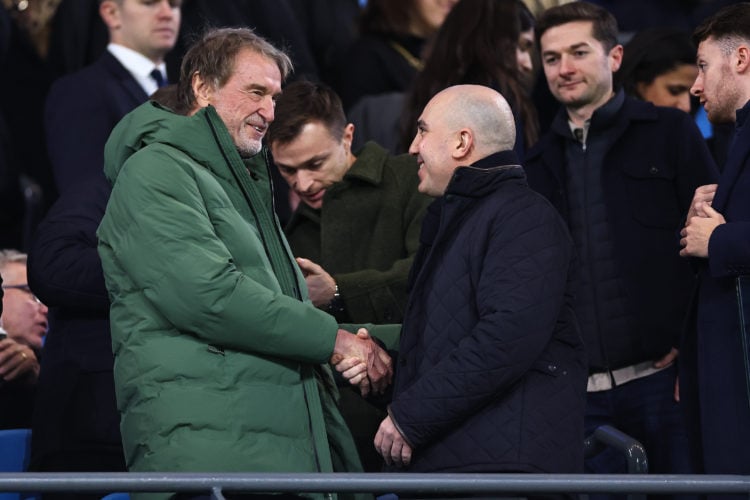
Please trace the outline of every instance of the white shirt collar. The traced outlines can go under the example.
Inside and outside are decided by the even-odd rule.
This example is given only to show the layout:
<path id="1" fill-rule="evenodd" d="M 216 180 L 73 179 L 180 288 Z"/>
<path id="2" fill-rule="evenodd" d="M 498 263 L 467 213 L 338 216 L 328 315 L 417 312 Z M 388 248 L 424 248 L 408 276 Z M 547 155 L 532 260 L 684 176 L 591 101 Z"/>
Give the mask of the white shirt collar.
<path id="1" fill-rule="evenodd" d="M 139 52 L 118 44 L 109 43 L 107 47 L 108 51 L 128 70 L 149 97 L 159 87 L 150 74 L 155 67 L 160 70 L 166 81 L 166 66 L 164 62 L 156 65 L 149 59 Z"/>

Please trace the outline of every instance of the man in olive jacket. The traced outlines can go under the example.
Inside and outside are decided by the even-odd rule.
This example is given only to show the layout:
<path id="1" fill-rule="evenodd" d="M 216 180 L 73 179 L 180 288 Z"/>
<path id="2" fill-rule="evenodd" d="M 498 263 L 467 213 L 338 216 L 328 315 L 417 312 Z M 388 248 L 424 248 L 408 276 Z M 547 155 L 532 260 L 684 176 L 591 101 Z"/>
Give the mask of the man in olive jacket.
<path id="1" fill-rule="evenodd" d="M 418 192 L 417 162 L 409 155 L 392 156 L 380 146 L 371 141 L 355 154 L 351 147 L 355 131 L 353 124 L 347 123 L 340 97 L 325 84 L 302 81 L 287 85 L 277 104 L 274 122 L 269 126 L 268 141 L 276 167 L 300 201 L 285 231 L 293 251 L 306 275 L 306 281 L 314 304 L 331 312 L 341 321 L 359 323 L 400 323 L 406 304 L 406 284 L 410 268 L 419 243 L 419 230 L 424 211 L 431 199 Z"/>
<path id="2" fill-rule="evenodd" d="M 388 362 L 381 361 L 376 344 L 339 329 L 334 318 L 310 305 L 304 283 L 273 212 L 269 172 L 261 141 L 274 115 L 274 102 L 291 67 L 288 57 L 248 29 L 222 29 L 209 32 L 186 53 L 178 90 L 181 106 L 190 111 L 185 117 L 149 102 L 126 116 L 112 134 L 105 151 L 105 173 L 114 188 L 98 232 L 99 249 L 111 302 L 110 314 L 115 362 L 114 371 L 126 463 L 132 471 L 186 471 L 321 472 L 361 470 L 352 439 L 335 405 L 336 392 L 327 361 L 354 357 L 375 364 L 368 377 L 376 389 L 391 377 Z"/>
<path id="3" fill-rule="evenodd" d="M 339 321 L 359 323 L 401 323 L 406 305 L 408 274 L 418 247 L 421 221 L 430 198 L 418 192 L 418 169 L 415 158 L 408 155 L 393 156 L 375 142 L 369 142 L 355 154 L 351 148 L 355 125 L 347 123 L 340 97 L 325 84 L 301 81 L 287 85 L 277 103 L 274 121 L 269 128 L 268 141 L 277 169 L 300 201 L 285 231 L 292 249 L 303 271 L 313 304 L 335 315 Z M 372 447 L 372 438 L 385 414 L 349 391 L 342 391 L 341 410 L 353 434 L 366 472 L 379 472 L 383 461 Z"/>

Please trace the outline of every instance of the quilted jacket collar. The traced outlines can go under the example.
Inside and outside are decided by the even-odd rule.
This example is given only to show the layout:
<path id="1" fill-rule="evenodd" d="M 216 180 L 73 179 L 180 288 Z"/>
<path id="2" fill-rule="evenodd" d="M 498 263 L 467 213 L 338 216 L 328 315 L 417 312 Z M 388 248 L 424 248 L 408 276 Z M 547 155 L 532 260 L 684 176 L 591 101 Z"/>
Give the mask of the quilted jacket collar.
<path id="1" fill-rule="evenodd" d="M 446 190 L 445 196 L 455 195 L 469 197 L 482 197 L 495 190 L 498 183 L 513 179 L 525 180 L 525 173 L 514 151 L 501 151 L 490 155 L 469 166 L 457 168 Z"/>

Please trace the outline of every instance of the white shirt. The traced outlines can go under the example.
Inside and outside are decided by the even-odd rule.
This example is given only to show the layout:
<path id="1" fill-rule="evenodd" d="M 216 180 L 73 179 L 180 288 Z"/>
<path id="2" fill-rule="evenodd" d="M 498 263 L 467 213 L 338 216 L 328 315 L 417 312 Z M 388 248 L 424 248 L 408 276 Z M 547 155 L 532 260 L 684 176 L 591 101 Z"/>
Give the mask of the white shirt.
<path id="1" fill-rule="evenodd" d="M 164 62 L 156 65 L 149 59 L 140 53 L 121 45 L 111 43 L 107 45 L 107 49 L 131 74 L 136 81 L 143 89 L 148 96 L 149 96 L 158 89 L 158 85 L 150 74 L 153 69 L 158 69 L 162 74 L 166 82 L 166 66 Z"/>

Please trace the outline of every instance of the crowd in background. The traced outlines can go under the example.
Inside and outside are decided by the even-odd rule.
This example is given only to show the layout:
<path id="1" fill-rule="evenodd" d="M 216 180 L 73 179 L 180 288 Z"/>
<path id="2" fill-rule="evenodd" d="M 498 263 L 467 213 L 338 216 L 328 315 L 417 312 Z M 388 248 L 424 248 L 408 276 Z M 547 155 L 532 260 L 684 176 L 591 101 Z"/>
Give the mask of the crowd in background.
<path id="1" fill-rule="evenodd" d="M 368 9 L 356 0 L 212 1 L 186 0 L 183 5 L 182 24 L 176 46 L 167 56 L 168 74 L 177 76 L 181 58 L 188 44 L 207 26 L 251 26 L 275 43 L 288 49 L 295 65 L 294 79 L 306 77 L 321 80 L 331 85 L 343 99 L 347 112 L 363 95 L 381 95 L 407 91 L 418 69 L 429 60 L 424 54 L 425 42 L 436 30 L 453 1 L 435 2 L 435 15 L 420 14 L 409 2 L 375 2 Z M 97 0 L 18 1 L 4 0 L 0 13 L 0 65 L 3 74 L 0 125 L 0 189 L 2 201 L 0 247 L 27 249 L 35 227 L 59 194 L 45 137 L 44 106 L 51 84 L 58 78 L 89 65 L 100 56 L 107 44 L 107 29 L 99 16 Z M 666 2 L 598 2 L 615 14 L 625 38 L 645 28 L 668 27 L 689 31 L 708 15 L 731 1 L 727 0 L 685 2 L 674 0 Z M 542 85 L 538 85 L 534 100 L 543 131 L 557 108 Z M 526 4 L 534 14 L 554 2 L 530 1 Z M 394 110 L 388 114 L 397 119 L 410 114 Z M 411 114 L 416 113 L 417 105 L 408 109 Z M 398 152 L 405 152 L 402 140 Z"/>

